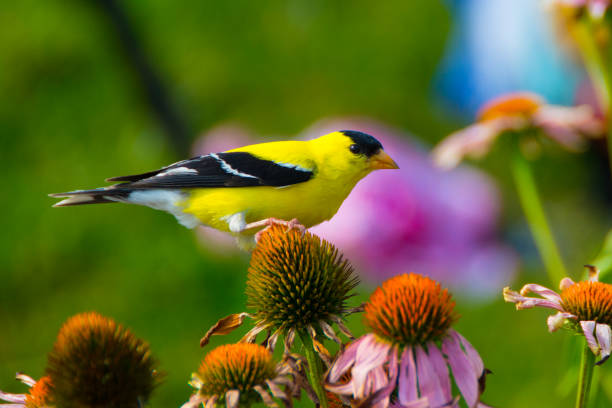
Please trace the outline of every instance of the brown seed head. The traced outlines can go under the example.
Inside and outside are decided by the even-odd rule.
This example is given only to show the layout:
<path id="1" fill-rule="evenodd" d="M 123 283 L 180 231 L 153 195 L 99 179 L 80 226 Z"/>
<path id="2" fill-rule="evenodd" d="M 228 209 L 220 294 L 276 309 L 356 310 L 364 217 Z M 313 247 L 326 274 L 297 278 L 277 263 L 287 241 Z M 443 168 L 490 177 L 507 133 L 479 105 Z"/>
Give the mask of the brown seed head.
<path id="1" fill-rule="evenodd" d="M 395 344 L 406 345 L 426 344 L 427 342 L 441 339 L 447 332 L 453 323 L 458 319 L 458 315 L 454 312 L 455 303 L 447 289 L 442 289 L 440 284 L 433 280 L 417 274 L 412 273 L 397 276 L 387 280 L 378 288 L 374 292 L 365 306 L 364 320 L 367 325 L 381 338 Z"/>
<path id="2" fill-rule="evenodd" d="M 264 347 L 257 344 L 247 343 L 239 343 L 219 346 L 206 355 L 199 368 L 197 375 L 202 384 L 199 393 L 205 396 L 218 396 L 222 400 L 228 390 L 240 390 L 240 401 L 256 401 L 259 397 L 253 387 L 260 385 L 264 385 L 266 380 L 272 380 L 277 376 L 272 354 Z"/>
<path id="3" fill-rule="evenodd" d="M 304 234 L 295 229 L 286 232 L 286 227 L 274 226 L 262 236 L 253 252 L 247 278 L 247 306 L 255 310 L 255 319 L 268 322 L 276 329 L 301 329 L 311 325 L 317 327 L 321 320 L 331 324 L 331 316 L 343 316 L 346 300 L 353 295 L 352 291 L 359 282 L 353 273 L 353 269 L 333 245 L 308 232 Z"/>
<path id="4" fill-rule="evenodd" d="M 48 363 L 46 371 L 52 382 L 53 395 L 59 407 L 66 408 L 138 407 L 148 399 L 160 379 L 156 371 L 157 362 L 151 355 L 148 345 L 113 320 L 92 312 L 77 315 L 69 319 L 60 330 L 55 344 L 48 356 Z"/>

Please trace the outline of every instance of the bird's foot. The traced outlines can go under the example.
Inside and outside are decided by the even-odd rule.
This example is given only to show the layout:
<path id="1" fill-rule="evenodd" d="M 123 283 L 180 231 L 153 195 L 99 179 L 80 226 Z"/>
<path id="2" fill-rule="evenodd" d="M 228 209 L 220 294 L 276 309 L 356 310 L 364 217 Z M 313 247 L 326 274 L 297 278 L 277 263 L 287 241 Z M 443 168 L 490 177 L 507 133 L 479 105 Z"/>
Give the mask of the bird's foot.
<path id="1" fill-rule="evenodd" d="M 297 218 L 288 221 L 275 218 L 268 218 L 266 219 L 247 224 L 244 229 L 246 230 L 251 229 L 257 228 L 264 227 L 255 234 L 255 242 L 258 242 L 263 233 L 268 230 L 271 226 L 276 225 L 281 225 L 287 227 L 286 233 L 293 229 L 297 229 L 301 232 L 302 236 L 306 231 L 306 227 L 299 222 Z"/>

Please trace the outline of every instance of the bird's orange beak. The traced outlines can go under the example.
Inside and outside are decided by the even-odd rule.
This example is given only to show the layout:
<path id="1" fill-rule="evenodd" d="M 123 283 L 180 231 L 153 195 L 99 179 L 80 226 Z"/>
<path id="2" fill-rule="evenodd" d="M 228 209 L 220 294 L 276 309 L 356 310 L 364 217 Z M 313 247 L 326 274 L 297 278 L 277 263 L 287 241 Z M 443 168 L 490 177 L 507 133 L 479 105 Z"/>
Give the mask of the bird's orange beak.
<path id="1" fill-rule="evenodd" d="M 370 157 L 370 165 L 373 170 L 382 169 L 399 169 L 399 167 L 389 155 L 385 151 L 381 149 L 380 152 Z"/>

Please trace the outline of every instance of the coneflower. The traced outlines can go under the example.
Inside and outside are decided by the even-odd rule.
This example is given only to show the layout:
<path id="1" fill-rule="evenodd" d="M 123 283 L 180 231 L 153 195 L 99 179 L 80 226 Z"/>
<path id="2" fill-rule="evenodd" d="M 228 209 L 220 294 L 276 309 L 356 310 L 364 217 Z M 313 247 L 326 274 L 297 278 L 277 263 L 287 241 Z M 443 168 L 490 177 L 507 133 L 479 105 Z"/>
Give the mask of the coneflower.
<path id="1" fill-rule="evenodd" d="M 584 335 L 587 346 L 584 351 L 582 359 L 582 367 L 580 371 L 578 394 L 576 407 L 586 407 L 592 376 L 593 366 L 603 364 L 610 356 L 612 349 L 612 285 L 598 281 L 599 271 L 596 267 L 588 265 L 589 278 L 585 281 L 575 282 L 568 277 L 561 280 L 560 284 L 561 294 L 538 284 L 527 284 L 518 292 L 513 291 L 508 287 L 504 288 L 503 295 L 506 302 L 515 303 L 517 310 L 539 307 L 549 308 L 558 311 L 547 318 L 548 331 L 553 332 L 561 328 L 566 328 L 577 333 Z M 533 293 L 541 297 L 528 297 L 528 293 Z M 596 356 L 600 360 L 594 362 Z"/>
<path id="2" fill-rule="evenodd" d="M 459 317 L 454 310 L 455 304 L 450 294 L 435 281 L 417 274 L 404 274 L 389 279 L 373 293 L 365 306 L 364 321 L 372 332 L 351 343 L 339 355 L 327 374 L 327 389 L 340 395 L 349 396 L 360 406 L 387 407 L 390 403 L 397 407 L 435 407 L 457 406 L 459 396 L 453 396 L 449 368 L 458 388 L 469 407 L 486 407 L 479 400 L 486 371 L 478 353 L 467 340 L 451 327 Z M 348 382 L 342 378 L 350 373 Z"/>
<path id="3" fill-rule="evenodd" d="M 192 375 L 190 385 L 198 390 L 182 408 L 195 408 L 202 404 L 208 407 L 220 406 L 224 405 L 228 408 L 248 407 L 255 403 L 263 402 L 270 407 L 276 406 L 273 396 L 282 400 L 285 406 L 291 406 L 292 382 L 290 377 L 292 373 L 291 365 L 284 362 L 276 364 L 270 351 L 264 347 L 256 344 L 243 343 L 219 346 L 207 354 L 203 360 L 198 371 Z M 288 390 L 284 391 L 282 385 L 287 386 Z"/>
<path id="4" fill-rule="evenodd" d="M 22 374 L 17 374 L 16 378 L 31 388 L 27 394 L 13 394 L 0 391 L 0 400 L 1 400 L 11 403 L 9 404 L 1 404 L 0 407 L 23 408 L 54 408 L 55 406 L 50 390 L 50 378 L 47 376 L 41 378 L 37 381 L 26 375 Z"/>
<path id="5" fill-rule="evenodd" d="M 92 312 L 77 315 L 69 319 L 60 330 L 53 348 L 49 354 L 46 372 L 50 379 L 53 398 L 60 408 L 139 407 L 148 400 L 154 388 L 158 385 L 160 377 L 156 370 L 157 362 L 152 356 L 147 344 L 134 336 L 131 332 L 111 319 Z"/>
<path id="6" fill-rule="evenodd" d="M 225 334 L 242 324 L 246 317 L 254 318 L 255 325 L 242 340 L 246 342 L 255 342 L 257 335 L 267 331 L 266 346 L 273 351 L 280 336 L 284 336 L 284 346 L 286 354 L 290 351 L 296 337 L 301 338 L 309 365 L 309 377 L 320 399 L 324 398 L 322 386 L 316 387 L 322 376 L 319 358 L 328 363 L 331 357 L 322 343 L 322 335 L 342 345 L 332 325 L 336 324 L 340 332 L 352 339 L 352 335 L 343 323 L 343 318 L 348 314 L 362 309 L 347 307 L 346 302 L 359 282 L 351 266 L 334 246 L 314 235 L 293 229 L 288 231 L 283 226 L 272 226 L 261 236 L 251 258 L 247 279 L 247 305 L 254 312 L 231 315 L 221 320 L 210 329 L 201 341 L 204 346 L 212 335 Z"/>

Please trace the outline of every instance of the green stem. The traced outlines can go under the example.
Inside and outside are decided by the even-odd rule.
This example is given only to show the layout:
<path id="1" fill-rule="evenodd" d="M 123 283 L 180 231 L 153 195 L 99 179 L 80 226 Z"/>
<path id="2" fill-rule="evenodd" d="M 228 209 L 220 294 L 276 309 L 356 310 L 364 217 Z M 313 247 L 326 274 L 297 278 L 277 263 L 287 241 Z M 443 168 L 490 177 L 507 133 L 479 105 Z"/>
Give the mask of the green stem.
<path id="1" fill-rule="evenodd" d="M 582 357 L 578 383 L 578 390 L 575 407 L 578 408 L 585 408 L 587 405 L 591 383 L 593 375 L 593 371 L 595 363 L 595 356 L 586 343 L 586 338 L 585 340 L 585 345 Z"/>
<path id="2" fill-rule="evenodd" d="M 307 376 L 313 388 L 319 399 L 320 408 L 328 408 L 328 403 L 326 393 L 322 384 L 323 371 L 322 370 L 321 361 L 314 348 L 312 340 L 307 332 L 299 330 L 298 334 L 304 346 L 306 357 L 308 364 L 308 369 Z"/>
<path id="3" fill-rule="evenodd" d="M 513 175 L 521 204 L 529 225 L 533 237 L 550 279 L 553 285 L 557 285 L 567 274 L 552 233 L 547 221 L 532 172 L 530 168 L 529 164 L 520 151 L 517 151 L 512 166 Z"/>

